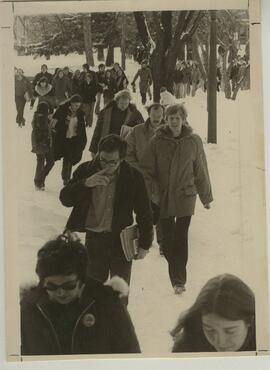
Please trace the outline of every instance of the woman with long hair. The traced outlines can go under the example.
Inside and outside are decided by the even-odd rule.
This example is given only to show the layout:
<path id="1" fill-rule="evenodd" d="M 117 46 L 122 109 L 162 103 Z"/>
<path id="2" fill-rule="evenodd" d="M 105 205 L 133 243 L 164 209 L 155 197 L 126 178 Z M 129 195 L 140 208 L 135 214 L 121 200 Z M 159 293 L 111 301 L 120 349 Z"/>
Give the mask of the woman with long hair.
<path id="1" fill-rule="evenodd" d="M 186 311 L 180 315 L 176 326 L 171 333 L 174 339 L 174 344 L 172 352 L 215 352 L 256 351 L 255 322 L 255 298 L 251 289 L 239 278 L 233 275 L 227 274 L 223 274 L 210 279 L 201 290 L 194 304 Z"/>

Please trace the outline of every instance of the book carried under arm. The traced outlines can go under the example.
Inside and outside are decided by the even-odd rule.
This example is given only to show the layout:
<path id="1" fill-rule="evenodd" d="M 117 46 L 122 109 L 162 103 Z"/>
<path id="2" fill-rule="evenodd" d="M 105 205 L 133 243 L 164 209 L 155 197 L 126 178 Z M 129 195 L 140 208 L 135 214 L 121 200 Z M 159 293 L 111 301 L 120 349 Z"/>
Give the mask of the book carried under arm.
<path id="1" fill-rule="evenodd" d="M 139 231 L 138 226 L 139 225 L 136 224 L 129 226 L 122 230 L 120 234 L 121 243 L 124 254 L 128 262 L 135 258 L 138 252 L 138 247 Z"/>

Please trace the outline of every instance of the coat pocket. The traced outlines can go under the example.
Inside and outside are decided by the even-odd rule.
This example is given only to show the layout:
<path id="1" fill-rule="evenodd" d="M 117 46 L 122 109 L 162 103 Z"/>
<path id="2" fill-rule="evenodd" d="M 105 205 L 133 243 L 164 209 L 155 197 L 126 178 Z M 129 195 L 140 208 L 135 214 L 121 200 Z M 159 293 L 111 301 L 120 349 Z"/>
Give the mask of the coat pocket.
<path id="1" fill-rule="evenodd" d="M 188 196 L 192 196 L 197 194 L 196 186 L 194 185 L 186 185 L 182 190 L 184 194 Z"/>

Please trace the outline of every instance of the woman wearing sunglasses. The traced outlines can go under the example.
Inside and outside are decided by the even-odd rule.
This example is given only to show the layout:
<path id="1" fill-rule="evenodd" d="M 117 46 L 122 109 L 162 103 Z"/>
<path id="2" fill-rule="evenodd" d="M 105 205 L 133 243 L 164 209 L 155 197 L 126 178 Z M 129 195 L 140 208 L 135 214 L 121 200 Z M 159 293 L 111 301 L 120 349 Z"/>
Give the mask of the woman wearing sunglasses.
<path id="1" fill-rule="evenodd" d="M 36 272 L 39 278 L 38 285 L 22 292 L 21 307 L 21 355 L 60 355 L 83 354 L 139 353 L 140 350 L 132 322 L 126 309 L 121 302 L 120 297 L 128 292 L 127 285 L 122 279 L 116 278 L 105 285 L 94 280 L 86 277 L 87 265 L 87 253 L 85 247 L 77 240 L 73 240 L 72 234 L 61 236 L 48 242 L 39 250 L 36 268 Z"/>

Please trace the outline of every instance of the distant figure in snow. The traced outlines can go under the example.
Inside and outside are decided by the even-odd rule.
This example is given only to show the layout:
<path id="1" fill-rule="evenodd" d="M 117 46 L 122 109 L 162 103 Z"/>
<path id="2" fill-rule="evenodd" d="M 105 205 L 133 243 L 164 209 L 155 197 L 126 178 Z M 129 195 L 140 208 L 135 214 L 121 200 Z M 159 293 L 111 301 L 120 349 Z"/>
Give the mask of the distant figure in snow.
<path id="1" fill-rule="evenodd" d="M 28 100 L 29 102 L 32 96 L 32 89 L 30 81 L 24 76 L 24 71 L 20 68 L 15 71 L 15 99 L 17 114 L 16 118 L 16 122 L 20 128 L 25 125 L 24 112 L 25 105 Z"/>
<path id="2" fill-rule="evenodd" d="M 130 103 L 132 98 L 129 90 L 122 90 L 115 95 L 114 100 L 105 106 L 101 111 L 99 115 L 91 142 L 89 150 L 91 151 L 93 156 L 98 152 L 98 145 L 100 140 L 105 136 L 109 134 L 116 134 L 125 137 L 132 127 L 144 122 L 143 116 L 141 114 L 134 104 Z"/>
<path id="3" fill-rule="evenodd" d="M 139 78 L 139 86 L 141 97 L 141 99 L 143 106 L 146 102 L 146 95 L 149 90 L 149 88 L 152 84 L 152 74 L 150 69 L 146 60 L 145 60 L 141 62 L 141 67 L 137 72 L 131 84 L 135 90 L 135 83 L 138 78 Z"/>
<path id="4" fill-rule="evenodd" d="M 35 174 L 34 181 L 36 190 L 45 190 L 45 180 L 47 176 L 52 168 L 54 164 L 54 159 L 52 149 L 52 140 L 49 117 L 49 113 L 51 109 L 50 105 L 45 101 L 41 101 L 38 105 L 33 117 L 32 124 L 32 152 L 36 154 L 37 161 Z"/>
<path id="5" fill-rule="evenodd" d="M 83 151 L 87 143 L 87 139 L 85 125 L 85 116 L 83 110 L 81 109 L 82 99 L 80 95 L 74 95 L 68 100 L 59 106 L 53 115 L 51 125 L 53 129 L 53 144 L 54 160 L 59 160 L 63 157 L 62 170 L 62 176 L 63 184 L 66 185 L 71 178 L 72 166 L 76 164 L 81 160 Z"/>
<path id="6" fill-rule="evenodd" d="M 71 82 L 69 78 L 65 76 L 63 71 L 64 70 L 60 69 L 57 71 L 57 75 L 53 78 L 52 83 L 52 84 L 54 91 L 55 106 L 57 107 L 63 102 L 67 100 L 71 95 Z"/>

